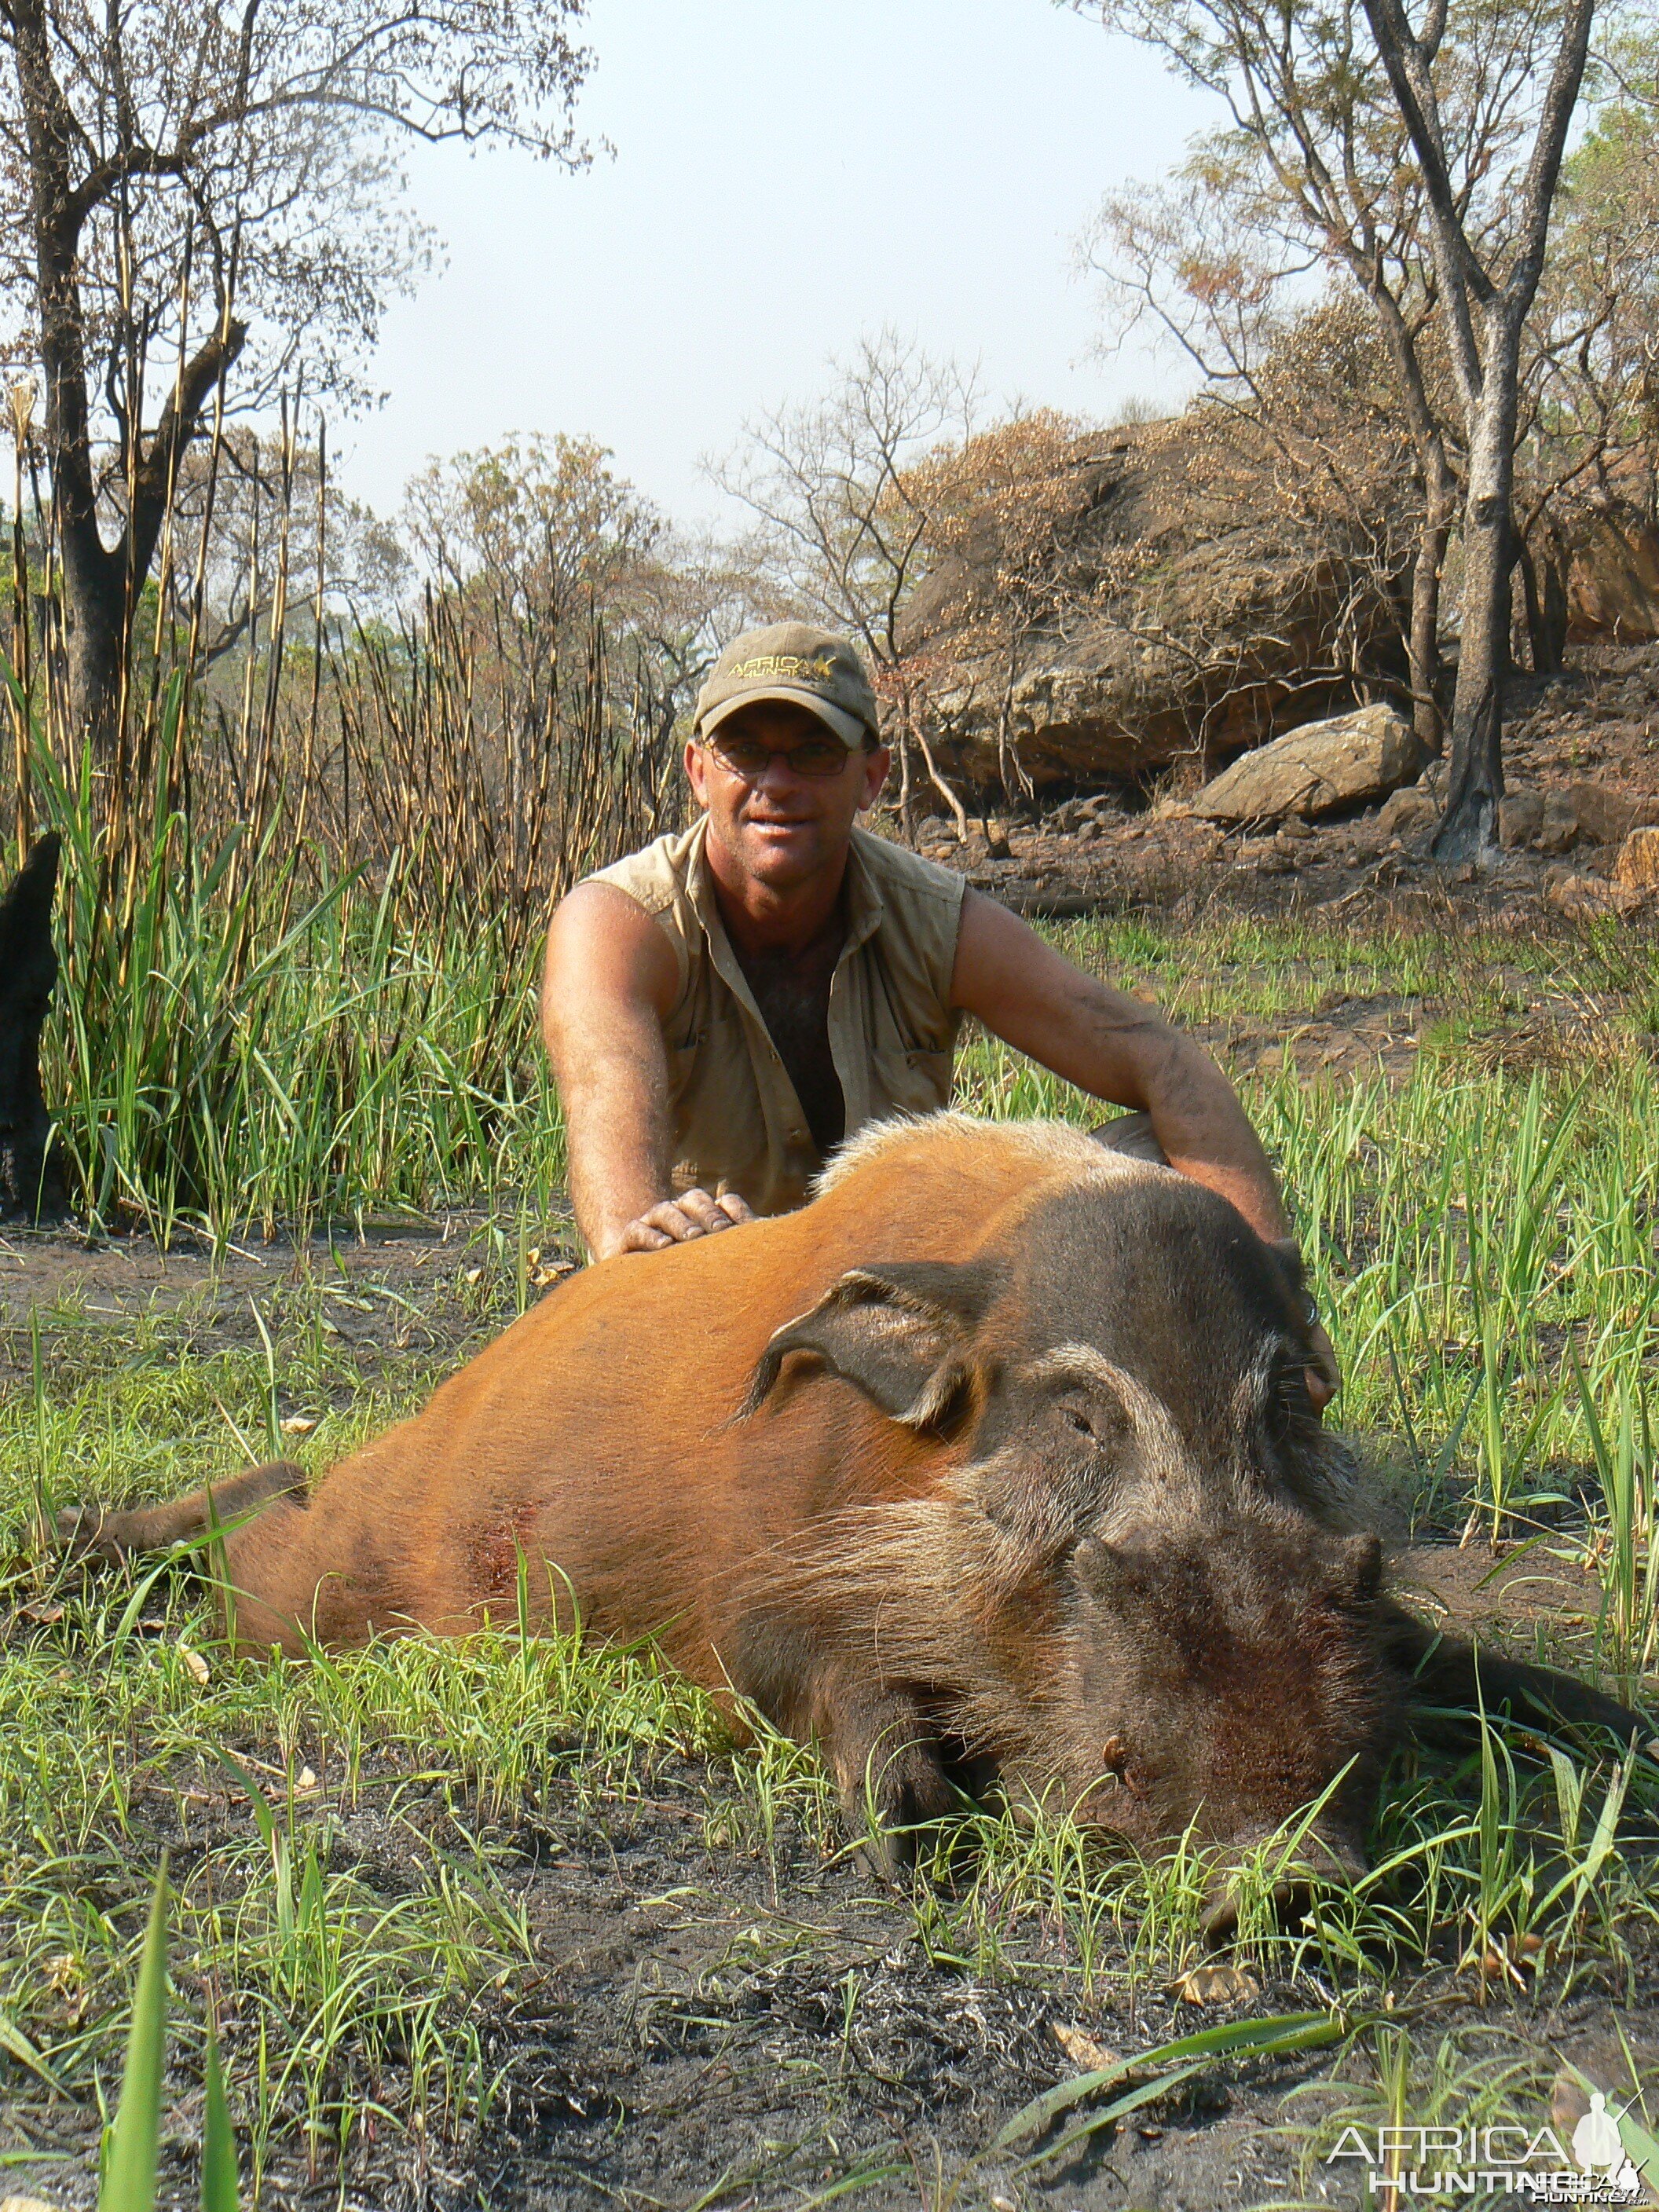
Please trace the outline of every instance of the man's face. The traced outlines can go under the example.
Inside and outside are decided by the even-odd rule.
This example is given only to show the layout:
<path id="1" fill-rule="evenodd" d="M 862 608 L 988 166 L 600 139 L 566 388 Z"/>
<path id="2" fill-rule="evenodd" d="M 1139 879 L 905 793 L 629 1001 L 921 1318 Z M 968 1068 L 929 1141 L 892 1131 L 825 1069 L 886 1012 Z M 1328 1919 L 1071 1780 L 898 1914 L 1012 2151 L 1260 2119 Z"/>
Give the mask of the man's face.
<path id="1" fill-rule="evenodd" d="M 684 763 L 696 795 L 709 816 L 709 833 L 739 872 L 774 890 L 787 890 L 834 865 L 845 852 L 857 813 L 875 802 L 890 762 L 887 748 L 845 750 L 837 737 L 808 709 L 788 702 L 757 702 L 725 719 L 708 739 L 688 743 Z M 820 753 L 826 743 L 845 757 L 831 775 L 805 775 L 796 760 L 815 768 L 835 755 Z M 763 747 L 767 760 L 734 767 L 732 757 Z"/>

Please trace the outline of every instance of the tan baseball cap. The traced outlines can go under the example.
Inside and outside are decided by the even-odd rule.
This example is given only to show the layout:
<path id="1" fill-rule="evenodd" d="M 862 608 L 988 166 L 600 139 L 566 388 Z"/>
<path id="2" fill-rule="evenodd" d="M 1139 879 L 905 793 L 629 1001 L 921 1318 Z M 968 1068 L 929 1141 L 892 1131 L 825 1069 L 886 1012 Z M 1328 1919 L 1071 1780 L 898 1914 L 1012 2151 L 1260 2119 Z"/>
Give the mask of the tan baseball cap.
<path id="1" fill-rule="evenodd" d="M 765 700 L 788 702 L 807 708 L 851 750 L 879 735 L 878 705 L 863 664 L 853 645 L 833 634 L 800 623 L 787 623 L 745 632 L 725 648 L 697 694 L 694 732 L 705 738 L 738 709 Z"/>

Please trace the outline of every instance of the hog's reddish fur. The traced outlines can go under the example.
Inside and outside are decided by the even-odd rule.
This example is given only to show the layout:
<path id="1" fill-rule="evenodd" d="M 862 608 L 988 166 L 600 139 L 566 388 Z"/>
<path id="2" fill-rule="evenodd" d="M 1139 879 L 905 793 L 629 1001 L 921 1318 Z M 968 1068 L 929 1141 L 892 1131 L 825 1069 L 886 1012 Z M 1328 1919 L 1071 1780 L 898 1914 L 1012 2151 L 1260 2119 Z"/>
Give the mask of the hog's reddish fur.
<path id="1" fill-rule="evenodd" d="M 769 1338 L 848 1270 L 868 1260 L 964 1259 L 996 1244 L 1014 1217 L 1065 1181 L 1130 1179 L 1152 1172 L 1057 1127 L 997 1127 L 950 1115 L 865 1140 L 810 1208 L 649 1255 L 625 1255 L 585 1269 L 558 1288 L 438 1390 L 426 1408 L 333 1468 L 307 1504 L 289 1470 L 265 1476 L 272 1501 L 224 1540 L 240 1641 L 301 1652 L 307 1634 L 337 1647 L 417 1627 L 452 1634 L 513 1615 L 521 1553 L 537 1622 L 572 1618 L 572 1594 L 590 1631 L 624 1641 L 655 1634 L 666 1656 L 713 1692 L 725 1689 L 751 1570 L 818 1519 L 871 1502 L 921 1498 L 948 1485 L 960 1454 L 936 1438 L 918 1438 L 833 1382 L 810 1382 L 739 1425 L 732 1419 Z M 109 1547 L 159 1543 L 201 1528 L 206 1498 L 103 1523 Z M 222 1520 L 252 1499 L 225 1491 L 216 1502 Z"/>

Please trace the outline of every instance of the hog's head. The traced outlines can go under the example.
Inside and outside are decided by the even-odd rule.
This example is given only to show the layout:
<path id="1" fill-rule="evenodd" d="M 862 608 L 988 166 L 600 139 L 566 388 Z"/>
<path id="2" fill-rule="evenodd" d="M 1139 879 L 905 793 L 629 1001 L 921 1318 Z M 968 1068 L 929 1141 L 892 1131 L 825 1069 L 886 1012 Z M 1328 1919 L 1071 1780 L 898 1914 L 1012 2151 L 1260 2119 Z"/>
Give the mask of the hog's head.
<path id="1" fill-rule="evenodd" d="M 1350 1865 L 1393 1731 L 1399 1681 L 1386 1656 L 1376 1540 L 1329 1533 L 1343 1466 L 1306 1394 L 1307 1325 L 1298 1285 L 1225 1201 L 1167 1170 L 1121 1168 L 1034 1204 L 963 1263 L 879 1263 L 854 1270 L 773 1339 L 756 1370 L 745 1411 L 838 1381 L 908 1434 L 909 1492 L 853 1510 L 812 1561 L 793 1563 L 790 1603 L 845 1646 L 867 1631 L 869 1664 L 953 1709 L 962 1734 L 1041 1789 L 1060 1786 L 1080 1815 L 1150 1848 L 1194 1828 L 1206 1844 L 1246 1847 L 1329 1791 L 1318 1830 L 1328 1856 Z M 933 1450 L 939 1462 L 919 1492 L 915 1468 Z"/>

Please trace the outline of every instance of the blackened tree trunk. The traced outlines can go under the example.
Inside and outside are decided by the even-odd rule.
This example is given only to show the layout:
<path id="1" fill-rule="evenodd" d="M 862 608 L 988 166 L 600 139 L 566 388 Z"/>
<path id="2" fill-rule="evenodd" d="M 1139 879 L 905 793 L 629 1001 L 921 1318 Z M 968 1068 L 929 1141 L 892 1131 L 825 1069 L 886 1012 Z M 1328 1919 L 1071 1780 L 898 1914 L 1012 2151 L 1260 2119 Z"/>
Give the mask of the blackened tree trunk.
<path id="1" fill-rule="evenodd" d="M 1442 580 L 1455 504 L 1455 486 L 1444 467 L 1431 470 L 1414 565 L 1408 655 L 1413 700 L 1413 728 L 1425 754 L 1437 757 L 1443 750 L 1443 732 L 1440 696 L 1442 663 L 1439 641 Z"/>
<path id="2" fill-rule="evenodd" d="M 63 1212 L 67 1202 L 61 1164 L 51 1144 L 51 1121 L 44 1101 L 39 1064 L 41 1034 L 58 972 L 50 923 L 59 860 L 59 838 L 54 832 L 35 842 L 24 866 L 0 900 L 0 1212 L 34 1222 Z"/>

